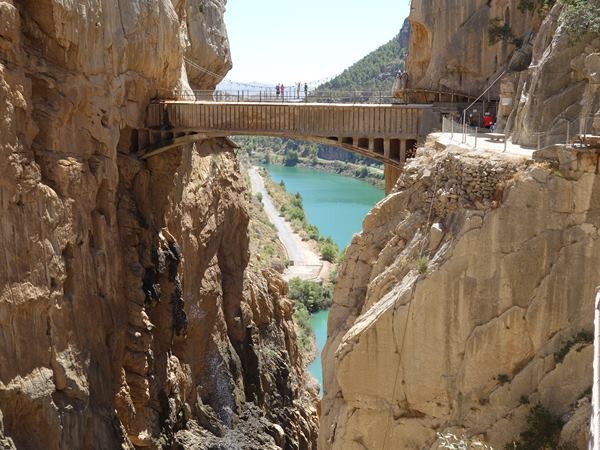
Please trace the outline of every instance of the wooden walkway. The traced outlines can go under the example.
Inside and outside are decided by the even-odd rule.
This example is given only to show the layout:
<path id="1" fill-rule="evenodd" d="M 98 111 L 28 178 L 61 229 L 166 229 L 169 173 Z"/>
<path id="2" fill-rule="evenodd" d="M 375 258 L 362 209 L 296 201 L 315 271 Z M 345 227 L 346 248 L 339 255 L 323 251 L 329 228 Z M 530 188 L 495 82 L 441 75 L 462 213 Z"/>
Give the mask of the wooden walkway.
<path id="1" fill-rule="evenodd" d="M 434 127 L 436 120 L 431 105 L 375 104 L 234 102 L 160 100 L 149 104 L 146 129 L 138 131 L 139 157 L 146 158 L 156 155 L 174 147 L 202 139 L 240 135 L 276 136 L 309 141 L 342 148 L 379 161 L 400 169 L 406 160 L 414 155 L 414 149 Z"/>

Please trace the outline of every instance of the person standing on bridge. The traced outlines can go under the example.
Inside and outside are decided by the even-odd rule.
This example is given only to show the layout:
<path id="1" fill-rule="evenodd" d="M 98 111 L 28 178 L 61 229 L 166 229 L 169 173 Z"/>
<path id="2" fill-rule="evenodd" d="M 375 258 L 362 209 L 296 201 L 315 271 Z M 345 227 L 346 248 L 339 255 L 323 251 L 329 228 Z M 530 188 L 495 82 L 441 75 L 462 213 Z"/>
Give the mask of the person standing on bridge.
<path id="1" fill-rule="evenodd" d="M 285 101 L 285 87 L 282 82 L 282 84 L 280 86 L 281 95 L 282 99 L 282 101 Z"/>
<path id="2" fill-rule="evenodd" d="M 297 81 L 296 86 L 297 99 L 300 99 L 301 84 L 302 83 L 298 82 Z"/>
<path id="3" fill-rule="evenodd" d="M 276 86 L 276 98 L 279 99 L 280 91 L 280 86 L 278 83 Z"/>
<path id="4" fill-rule="evenodd" d="M 308 86 L 306 82 L 304 85 L 304 91 L 305 101 L 308 96 Z"/>

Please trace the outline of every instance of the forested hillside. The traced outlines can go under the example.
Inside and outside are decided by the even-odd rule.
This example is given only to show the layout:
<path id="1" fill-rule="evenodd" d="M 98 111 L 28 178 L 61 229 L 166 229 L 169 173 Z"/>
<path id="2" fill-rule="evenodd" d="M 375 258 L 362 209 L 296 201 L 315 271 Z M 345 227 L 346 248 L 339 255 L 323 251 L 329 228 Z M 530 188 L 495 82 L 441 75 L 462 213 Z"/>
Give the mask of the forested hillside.
<path id="1" fill-rule="evenodd" d="M 375 50 L 334 78 L 318 87 L 315 92 L 322 92 L 332 90 L 344 90 L 379 91 L 386 92 L 391 91 L 393 81 L 397 72 L 404 69 L 405 59 L 410 31 L 410 23 L 406 19 L 399 34 L 387 43 Z"/>

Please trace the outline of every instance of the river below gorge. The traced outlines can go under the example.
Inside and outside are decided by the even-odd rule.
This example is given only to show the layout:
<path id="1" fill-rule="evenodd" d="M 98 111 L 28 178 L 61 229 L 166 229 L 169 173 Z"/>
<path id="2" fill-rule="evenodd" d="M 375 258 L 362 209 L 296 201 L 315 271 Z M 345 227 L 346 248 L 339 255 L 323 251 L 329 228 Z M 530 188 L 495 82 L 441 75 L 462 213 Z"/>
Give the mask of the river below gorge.
<path id="1" fill-rule="evenodd" d="M 279 182 L 283 180 L 289 193 L 301 193 L 305 213 L 309 223 L 316 225 L 323 236 L 331 236 L 341 250 L 349 244 L 354 234 L 360 231 L 364 217 L 375 204 L 384 197 L 383 191 L 356 179 L 302 167 L 290 167 L 270 165 L 265 166 L 274 181 Z M 328 311 L 322 311 L 312 315 L 311 322 L 316 339 L 317 350 L 315 360 L 307 367 L 312 376 L 322 385 L 322 376 L 321 353 L 327 337 L 327 329 Z"/>

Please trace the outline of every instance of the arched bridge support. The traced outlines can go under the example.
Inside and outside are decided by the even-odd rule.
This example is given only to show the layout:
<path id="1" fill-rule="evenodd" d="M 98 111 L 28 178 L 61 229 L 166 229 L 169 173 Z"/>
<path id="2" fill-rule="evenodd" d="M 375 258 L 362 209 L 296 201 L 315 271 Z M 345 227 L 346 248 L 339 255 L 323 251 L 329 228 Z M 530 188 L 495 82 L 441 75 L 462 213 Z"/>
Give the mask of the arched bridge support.
<path id="1" fill-rule="evenodd" d="M 391 192 L 406 161 L 414 157 L 416 142 L 422 140 L 435 126 L 437 116 L 431 105 L 303 103 L 289 103 L 283 104 L 160 100 L 149 104 L 145 130 L 139 130 L 139 135 L 147 135 L 148 139 L 138 139 L 138 157 L 149 158 L 171 148 L 203 139 L 240 135 L 275 136 L 314 142 L 342 148 L 378 161 L 384 164 L 386 193 Z"/>

